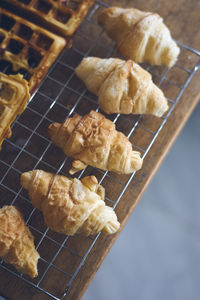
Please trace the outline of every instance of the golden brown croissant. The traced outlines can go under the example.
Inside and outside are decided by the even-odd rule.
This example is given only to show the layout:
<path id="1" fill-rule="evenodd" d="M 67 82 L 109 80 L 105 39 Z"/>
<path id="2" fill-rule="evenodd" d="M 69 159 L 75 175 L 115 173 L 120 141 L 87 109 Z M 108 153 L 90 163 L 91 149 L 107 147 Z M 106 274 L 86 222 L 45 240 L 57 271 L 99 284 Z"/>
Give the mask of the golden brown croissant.
<path id="1" fill-rule="evenodd" d="M 70 179 L 64 176 L 57 175 L 40 170 L 35 170 L 21 174 L 21 183 L 23 187 L 29 191 L 29 195 L 34 206 L 42 211 L 44 216 L 45 222 L 52 230 L 69 235 L 73 235 L 77 232 L 82 232 L 87 235 L 94 234 L 100 231 L 103 231 L 109 234 L 115 233 L 119 228 L 120 224 L 117 220 L 117 216 L 111 207 L 106 206 L 104 200 L 104 188 L 98 184 L 96 177 L 92 176 L 84 177 L 81 181 L 75 178 L 74 179 Z"/>
<path id="2" fill-rule="evenodd" d="M 90 113 L 84 116 L 76 115 L 71 118 L 69 118 L 62 124 L 58 123 L 54 123 L 49 126 L 48 132 L 53 142 L 63 150 L 65 154 L 81 161 L 75 161 L 73 165 L 74 167 L 73 172 L 77 171 L 86 167 L 86 165 L 91 165 L 100 169 L 113 171 L 120 174 L 128 174 L 140 169 L 142 165 L 142 160 L 139 152 L 132 150 L 132 146 L 127 137 L 122 133 L 117 131 L 114 123 L 106 118 L 101 114 L 92 110 Z"/>
<path id="3" fill-rule="evenodd" d="M 35 248 L 32 235 L 25 223 L 21 213 L 17 210 L 15 206 L 5 206 L 0 209 L 0 257 L 2 257 L 4 261 L 13 265 L 14 265 L 17 270 L 28 275 L 33 278 L 38 275 L 37 266 L 39 255 Z"/>
<path id="4" fill-rule="evenodd" d="M 172 39 L 170 32 L 166 25 L 163 23 L 163 19 L 158 14 L 150 12 L 144 12 L 133 8 L 125 9 L 117 7 L 111 7 L 105 9 L 99 14 L 98 19 L 99 23 L 103 26 L 109 37 L 116 41 L 118 50 L 122 55 L 128 59 L 130 59 L 140 63 L 145 61 L 152 64 L 161 65 L 163 64 L 169 67 L 174 66 L 180 51 L 180 49 Z"/>
<path id="5" fill-rule="evenodd" d="M 110 58 L 108 59 L 102 59 L 94 57 L 89 57 L 83 59 L 79 66 L 76 69 L 76 73 L 84 82 L 89 90 L 97 95 L 98 95 L 98 101 L 101 108 L 107 113 L 139 114 L 151 114 L 160 117 L 168 110 L 168 105 L 163 93 L 153 82 L 151 78 L 151 74 L 146 71 L 137 64 L 130 60 L 126 61 L 119 59 Z"/>

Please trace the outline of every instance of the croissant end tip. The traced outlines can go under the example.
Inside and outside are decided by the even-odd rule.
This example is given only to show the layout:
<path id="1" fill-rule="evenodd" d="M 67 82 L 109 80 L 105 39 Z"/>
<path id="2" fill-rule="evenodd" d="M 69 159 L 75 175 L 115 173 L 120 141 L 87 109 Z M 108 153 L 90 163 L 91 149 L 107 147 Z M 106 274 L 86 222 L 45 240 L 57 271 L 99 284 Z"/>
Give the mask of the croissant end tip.
<path id="1" fill-rule="evenodd" d="M 29 171 L 29 172 L 22 173 L 20 180 L 21 184 L 23 187 L 23 188 L 28 189 L 29 185 L 29 183 L 31 180 L 33 171 Z"/>
<path id="2" fill-rule="evenodd" d="M 131 159 L 132 157 L 131 165 L 133 169 L 133 170 L 137 171 L 141 169 L 143 164 L 143 160 L 140 155 L 141 155 L 140 152 L 136 151 L 133 151 L 132 155 Z"/>
<path id="3" fill-rule="evenodd" d="M 87 176 L 81 179 L 81 182 L 87 187 L 91 190 L 94 190 L 94 192 L 98 183 L 97 178 L 93 175 L 91 176 Z"/>
<path id="4" fill-rule="evenodd" d="M 36 266 L 35 264 L 34 269 L 31 269 L 28 274 L 31 278 L 34 278 L 38 276 L 38 272 L 37 265 Z M 36 255 L 35 259 L 38 264 L 38 261 L 40 257 L 41 256 L 37 253 L 34 255 Z"/>
<path id="5" fill-rule="evenodd" d="M 98 23 L 100 24 L 104 24 L 105 20 L 106 19 L 113 16 L 115 13 L 122 10 L 120 7 L 107 7 L 109 8 L 104 8 L 100 13 L 99 11 L 98 18 Z"/>
<path id="6" fill-rule="evenodd" d="M 48 135 L 51 137 L 56 134 L 57 131 L 60 126 L 60 124 L 58 123 L 53 123 L 49 125 L 48 130 Z"/>
<path id="7" fill-rule="evenodd" d="M 117 219 L 118 218 L 114 219 L 108 222 L 104 228 L 103 227 L 103 231 L 107 234 L 112 234 L 116 233 L 119 229 L 120 228 L 120 224 L 117 220 Z"/>

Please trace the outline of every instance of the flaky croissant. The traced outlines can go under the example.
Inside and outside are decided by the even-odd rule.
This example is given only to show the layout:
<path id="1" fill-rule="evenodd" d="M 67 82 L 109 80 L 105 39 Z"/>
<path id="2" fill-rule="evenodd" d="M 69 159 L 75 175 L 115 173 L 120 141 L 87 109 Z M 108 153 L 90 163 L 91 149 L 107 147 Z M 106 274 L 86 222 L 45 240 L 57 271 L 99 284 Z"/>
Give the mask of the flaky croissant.
<path id="1" fill-rule="evenodd" d="M 110 7 L 101 11 L 98 17 L 98 21 L 103 26 L 109 37 L 116 41 L 118 50 L 123 56 L 136 62 L 148 62 L 151 64 L 161 65 L 163 64 L 169 67 L 173 66 L 175 63 L 179 54 L 180 50 L 172 38 L 169 30 L 163 22 L 163 20 L 158 14 L 150 12 L 145 12 L 132 8 L 125 9 L 118 7 Z"/>
<path id="2" fill-rule="evenodd" d="M 14 265 L 17 270 L 28 275 L 33 278 L 38 275 L 37 266 L 39 255 L 35 248 L 32 235 L 25 223 L 23 218 L 21 214 L 15 206 L 5 206 L 0 209 L 0 257 L 2 257 L 4 261 L 13 265 Z"/>
<path id="3" fill-rule="evenodd" d="M 69 235 L 73 235 L 77 232 L 87 234 L 85 235 L 95 234 L 100 231 L 103 231 L 109 234 L 115 233 L 119 228 L 120 224 L 117 220 L 117 216 L 111 207 L 106 206 L 104 200 L 104 188 L 98 184 L 96 177 L 90 176 L 84 178 L 80 180 L 76 179 L 70 179 L 64 176 L 57 175 L 40 170 L 35 170 L 21 174 L 21 183 L 24 188 L 28 190 L 33 205 L 43 212 L 46 225 L 50 227 L 52 230 Z"/>
<path id="4" fill-rule="evenodd" d="M 79 66 L 76 69 L 76 73 L 84 82 L 89 90 L 97 95 L 98 95 L 98 101 L 101 108 L 107 113 L 138 114 L 151 114 L 160 117 L 168 110 L 168 105 L 163 93 L 153 82 L 151 78 L 151 74 L 146 71 L 137 64 L 130 60 L 126 61 L 119 59 L 110 58 L 108 59 L 102 59 L 94 57 L 89 57 L 83 59 Z"/>
<path id="5" fill-rule="evenodd" d="M 117 131 L 114 123 L 106 118 L 101 114 L 92 110 L 90 113 L 84 116 L 75 115 L 71 118 L 69 118 L 62 124 L 58 123 L 54 123 L 49 126 L 48 132 L 53 142 L 63 150 L 65 154 L 80 161 L 75 161 L 73 165 L 74 169 L 74 172 L 84 168 L 88 165 L 91 165 L 100 169 L 113 171 L 120 174 L 128 174 L 140 169 L 142 165 L 142 160 L 139 152 L 132 150 L 132 146 L 127 137 L 122 133 Z"/>

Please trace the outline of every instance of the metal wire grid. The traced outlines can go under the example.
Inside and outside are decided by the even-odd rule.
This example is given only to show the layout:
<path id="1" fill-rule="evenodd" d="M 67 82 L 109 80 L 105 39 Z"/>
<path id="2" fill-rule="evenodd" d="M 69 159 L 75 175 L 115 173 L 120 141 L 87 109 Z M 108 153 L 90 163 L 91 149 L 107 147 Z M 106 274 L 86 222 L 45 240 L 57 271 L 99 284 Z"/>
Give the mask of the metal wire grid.
<path id="1" fill-rule="evenodd" d="M 41 256 L 39 263 L 39 277 L 33 280 L 24 275 L 17 273 L 13 267 L 0 260 L 0 267 L 7 270 L 32 286 L 54 299 L 62 299 L 67 295 L 68 291 L 91 250 L 99 237 L 100 233 L 95 237 L 89 237 L 85 238 L 80 236 L 73 237 L 65 236 L 55 233 L 45 226 L 40 212 L 32 207 L 27 194 L 20 186 L 18 179 L 22 172 L 32 169 L 39 168 L 49 171 L 69 176 L 68 172 L 71 160 L 52 144 L 46 134 L 46 130 L 49 124 L 56 121 L 62 122 L 65 118 L 77 113 L 87 113 L 92 109 L 99 110 L 96 97 L 88 92 L 84 85 L 75 77 L 74 68 L 84 56 L 98 56 L 105 57 L 116 56 L 114 45 L 105 35 L 104 31 L 96 24 L 96 14 L 105 5 L 99 0 L 93 7 L 74 39 L 73 49 L 64 51 L 46 77 L 44 82 L 37 92 L 31 99 L 26 110 L 12 125 L 13 133 L 12 137 L 4 142 L 3 149 L 0 153 L 0 184 L 1 206 L 5 204 L 16 204 L 23 211 L 27 223 L 34 235 L 36 247 L 39 251 Z M 134 140 L 133 148 L 140 150 L 144 159 L 148 152 L 189 83 L 200 66 L 199 57 L 199 52 L 179 43 L 182 52 L 187 51 L 186 59 L 183 65 L 178 64 L 173 68 L 161 68 L 146 67 L 152 74 L 156 82 L 166 93 L 170 90 L 174 97 L 168 97 L 170 108 L 166 115 L 160 119 L 153 117 L 153 123 L 157 125 L 152 129 L 148 121 L 152 117 L 140 116 L 133 116 L 113 115 L 107 116 L 115 123 L 118 129 L 128 136 L 131 142 Z M 105 172 L 94 168 L 88 167 L 78 174 L 78 178 L 91 174 L 95 174 L 104 187 L 109 182 L 115 183 L 115 191 L 106 191 L 106 203 L 115 209 L 131 181 L 134 180 L 135 172 L 129 176 L 119 176 L 110 172 Z M 177 83 L 173 79 L 173 72 L 175 68 L 182 73 L 179 77 L 182 81 Z M 139 138 L 142 133 L 146 138 L 146 145 L 140 145 Z M 54 277 L 55 285 L 61 286 L 48 286 L 48 277 Z M 191 56 L 195 58 L 190 66 Z M 63 265 L 64 258 L 68 265 Z M 126 122 L 126 128 L 122 127 Z"/>

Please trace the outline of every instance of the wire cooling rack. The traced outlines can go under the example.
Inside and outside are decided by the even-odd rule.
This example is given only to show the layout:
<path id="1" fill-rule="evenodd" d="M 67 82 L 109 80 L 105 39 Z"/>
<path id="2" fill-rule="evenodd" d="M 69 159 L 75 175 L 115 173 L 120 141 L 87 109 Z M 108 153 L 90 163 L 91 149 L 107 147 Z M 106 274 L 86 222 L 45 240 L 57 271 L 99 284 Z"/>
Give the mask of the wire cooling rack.
<path id="1" fill-rule="evenodd" d="M 106 35 L 96 21 L 97 14 L 106 5 L 98 0 L 74 37 L 72 50 L 66 49 L 48 73 L 42 85 L 32 97 L 25 112 L 15 121 L 12 127 L 12 138 L 4 141 L 0 157 L 0 206 L 13 204 L 19 207 L 23 213 L 26 221 L 35 238 L 35 245 L 41 256 L 39 263 L 39 276 L 33 280 L 24 275 L 17 273 L 15 269 L 1 260 L 0 267 L 5 269 L 53 299 L 62 299 L 68 295 L 68 291 L 91 250 L 99 237 L 100 233 L 94 237 L 84 237 L 80 235 L 73 237 L 65 236 L 52 231 L 44 225 L 41 213 L 32 207 L 27 192 L 21 188 L 19 179 L 22 172 L 34 169 L 40 169 L 69 176 L 68 172 L 71 165 L 71 159 L 67 157 L 56 147 L 52 144 L 47 135 L 48 125 L 53 122 L 63 122 L 65 118 L 77 113 L 86 115 L 91 109 L 99 110 L 97 99 L 94 95 L 88 92 L 84 85 L 76 76 L 74 70 L 84 56 L 95 56 L 104 58 L 119 56 L 115 51 L 114 44 Z M 159 134 L 162 134 L 161 130 L 167 121 L 172 111 L 200 66 L 199 60 L 200 52 L 178 42 L 181 49 L 181 53 L 177 64 L 171 68 L 142 65 L 151 73 L 154 80 L 164 92 L 169 102 L 169 111 L 161 118 L 137 115 L 133 116 L 118 115 L 105 115 L 115 123 L 118 130 L 128 136 L 135 150 L 139 150 L 144 158 Z M 113 183 L 115 190 L 106 189 L 106 204 L 111 206 L 115 209 L 135 174 L 119 176 L 111 172 L 105 172 L 95 168 L 88 167 L 78 174 L 78 178 L 91 174 L 95 175 L 101 184 L 105 187 Z"/>

